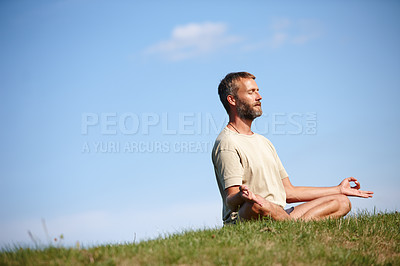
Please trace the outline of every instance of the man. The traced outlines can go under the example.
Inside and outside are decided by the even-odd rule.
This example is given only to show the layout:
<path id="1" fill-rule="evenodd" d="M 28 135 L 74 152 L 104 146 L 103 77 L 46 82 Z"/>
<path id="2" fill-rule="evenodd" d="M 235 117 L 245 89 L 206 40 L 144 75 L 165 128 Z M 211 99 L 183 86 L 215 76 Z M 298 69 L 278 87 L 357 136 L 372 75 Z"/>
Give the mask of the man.
<path id="1" fill-rule="evenodd" d="M 346 178 L 336 187 L 307 187 L 293 186 L 271 142 L 264 137 L 251 131 L 251 126 L 254 119 L 262 115 L 261 102 L 262 98 L 255 80 L 255 76 L 246 72 L 229 73 L 219 84 L 218 91 L 221 101 L 229 116 L 229 122 L 217 138 L 212 153 L 212 159 L 219 189 L 223 200 L 223 217 L 224 223 L 235 223 L 238 218 L 245 220 L 254 219 L 268 216 L 275 220 L 297 219 L 308 220 L 316 220 L 328 217 L 337 218 L 345 216 L 351 209 L 351 204 L 347 196 L 353 196 L 365 198 L 372 197 L 373 192 L 360 190 L 360 183 L 353 177 Z M 286 203 L 294 203 L 296 202 L 306 202 L 294 207 L 284 210 Z M 355 186 L 351 187 L 349 182 L 354 182 Z"/>

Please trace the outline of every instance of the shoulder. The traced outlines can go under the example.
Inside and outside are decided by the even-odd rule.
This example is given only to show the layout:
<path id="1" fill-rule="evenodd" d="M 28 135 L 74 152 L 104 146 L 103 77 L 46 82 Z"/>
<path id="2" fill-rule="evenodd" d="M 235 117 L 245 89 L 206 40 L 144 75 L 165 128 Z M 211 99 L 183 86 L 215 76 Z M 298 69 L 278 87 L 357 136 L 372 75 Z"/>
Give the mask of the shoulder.
<path id="1" fill-rule="evenodd" d="M 256 138 L 260 141 L 262 141 L 269 144 L 272 144 L 269 139 L 268 139 L 264 136 L 257 133 L 254 133 L 255 137 Z"/>
<path id="2" fill-rule="evenodd" d="M 214 146 L 214 150 L 218 149 L 219 150 L 230 150 L 234 151 L 236 149 L 237 143 L 236 139 L 238 135 L 227 128 L 224 128 L 218 136 L 215 142 Z"/>
<path id="3" fill-rule="evenodd" d="M 240 146 L 238 141 L 239 135 L 236 133 L 225 127 L 221 132 L 217 138 L 214 144 L 214 146 L 212 150 L 212 160 L 214 161 L 222 154 L 220 153 L 227 154 L 238 154 L 240 149 Z"/>
<path id="4" fill-rule="evenodd" d="M 266 145 L 273 149 L 274 151 L 275 149 L 275 148 L 271 141 L 267 138 L 264 136 L 257 133 L 254 134 L 257 136 L 255 136 L 258 140 L 258 141 L 262 142 Z"/>

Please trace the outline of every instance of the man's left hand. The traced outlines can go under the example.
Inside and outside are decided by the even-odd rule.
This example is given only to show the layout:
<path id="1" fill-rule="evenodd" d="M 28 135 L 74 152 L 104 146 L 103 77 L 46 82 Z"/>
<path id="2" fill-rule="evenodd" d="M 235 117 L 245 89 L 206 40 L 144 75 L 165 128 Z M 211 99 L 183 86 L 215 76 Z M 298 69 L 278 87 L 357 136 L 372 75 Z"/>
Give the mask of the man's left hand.
<path id="1" fill-rule="evenodd" d="M 371 191 L 366 191 L 360 190 L 360 184 L 357 180 L 357 179 L 353 177 L 350 177 L 345 179 L 339 184 L 340 192 L 343 194 L 347 196 L 353 196 L 365 198 L 369 198 L 373 196 L 373 192 Z M 354 182 L 355 184 L 355 186 L 351 187 L 350 182 Z"/>

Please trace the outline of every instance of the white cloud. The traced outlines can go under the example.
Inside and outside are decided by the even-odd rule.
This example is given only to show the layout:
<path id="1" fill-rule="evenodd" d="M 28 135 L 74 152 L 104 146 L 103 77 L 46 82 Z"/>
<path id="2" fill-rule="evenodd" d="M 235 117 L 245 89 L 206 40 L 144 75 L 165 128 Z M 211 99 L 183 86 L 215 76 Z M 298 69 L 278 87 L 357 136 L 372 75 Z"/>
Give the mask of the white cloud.
<path id="1" fill-rule="evenodd" d="M 218 23 L 206 22 L 204 23 L 192 23 L 175 27 L 172 32 L 171 36 L 169 40 L 162 41 L 150 47 L 146 51 L 147 54 L 158 54 L 172 61 L 182 60 L 199 56 L 211 53 L 221 49 L 240 40 L 238 36 L 227 35 L 227 25 L 224 23 Z"/>
<path id="2" fill-rule="evenodd" d="M 272 22 L 271 27 L 274 31 L 281 31 L 287 29 L 292 23 L 289 19 L 285 18 L 279 18 L 281 19 L 276 19 Z"/>
<path id="3" fill-rule="evenodd" d="M 285 33 L 277 32 L 279 33 L 275 33 L 269 42 L 269 45 L 273 48 L 277 48 L 281 46 L 287 41 L 289 36 Z"/>
<path id="4" fill-rule="evenodd" d="M 271 28 L 274 32 L 274 34 L 270 41 L 270 46 L 273 48 L 278 48 L 286 44 L 290 44 L 299 45 L 305 44 L 316 38 L 320 36 L 321 32 L 322 32 L 320 23 L 318 21 L 312 20 L 303 19 L 299 20 L 290 20 L 286 18 L 282 18 L 274 21 L 271 26 Z"/>
<path id="5" fill-rule="evenodd" d="M 313 20 L 302 19 L 300 20 L 291 20 L 287 18 L 274 19 L 269 26 L 270 32 L 263 40 L 249 44 L 244 47 L 244 50 L 251 51 L 263 49 L 268 48 L 273 49 L 277 49 L 282 47 L 286 45 L 302 45 L 306 44 L 320 36 L 322 32 L 322 28 L 320 22 Z"/>
<path id="6" fill-rule="evenodd" d="M 318 37 L 322 34 L 322 28 L 321 24 L 317 21 L 313 20 L 302 20 L 298 21 L 296 26 L 297 34 L 293 36 L 292 41 L 292 43 L 297 44 L 303 44 L 307 43 L 312 40 L 317 38 Z"/>

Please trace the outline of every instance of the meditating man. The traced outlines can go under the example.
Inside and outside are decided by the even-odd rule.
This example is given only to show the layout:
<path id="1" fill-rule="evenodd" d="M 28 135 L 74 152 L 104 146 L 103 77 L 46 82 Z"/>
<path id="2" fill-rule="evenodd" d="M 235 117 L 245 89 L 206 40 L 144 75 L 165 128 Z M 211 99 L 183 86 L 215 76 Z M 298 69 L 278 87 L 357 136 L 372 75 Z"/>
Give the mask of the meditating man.
<path id="1" fill-rule="evenodd" d="M 351 209 L 351 204 L 347 196 L 353 196 L 365 198 L 372 197 L 373 192 L 360 190 L 360 183 L 353 177 L 346 178 L 338 186 L 330 187 L 304 187 L 292 185 L 272 143 L 263 136 L 252 132 L 251 128 L 253 120 L 262 115 L 260 91 L 255 81 L 255 76 L 246 72 L 229 73 L 220 83 L 218 89 L 219 97 L 229 116 L 229 122 L 216 139 L 212 153 L 212 157 L 216 178 L 223 202 L 223 223 L 235 223 L 238 218 L 244 220 L 255 219 L 268 216 L 275 220 L 297 219 L 308 220 L 316 220 L 328 217 L 335 218 L 344 217 Z M 306 202 L 285 210 L 286 203 L 294 203 L 297 202 Z M 351 187 L 350 182 L 354 182 L 355 186 Z"/>

